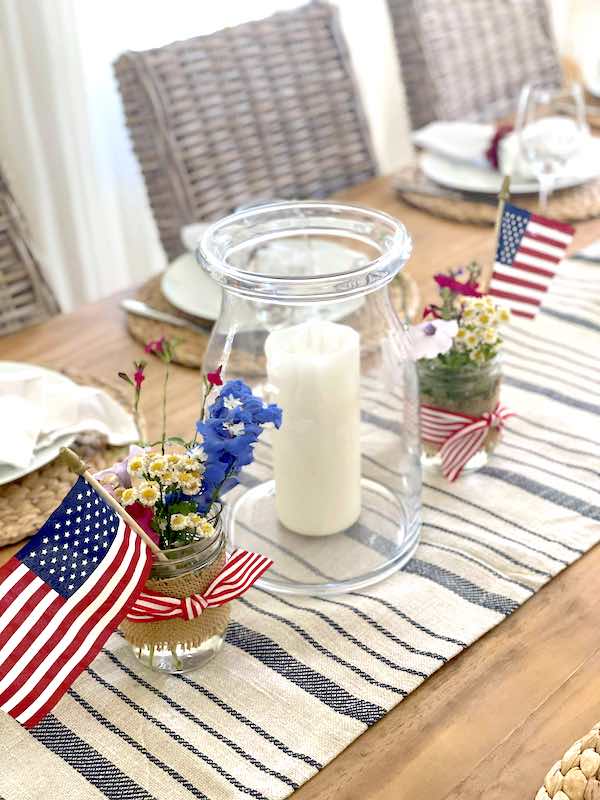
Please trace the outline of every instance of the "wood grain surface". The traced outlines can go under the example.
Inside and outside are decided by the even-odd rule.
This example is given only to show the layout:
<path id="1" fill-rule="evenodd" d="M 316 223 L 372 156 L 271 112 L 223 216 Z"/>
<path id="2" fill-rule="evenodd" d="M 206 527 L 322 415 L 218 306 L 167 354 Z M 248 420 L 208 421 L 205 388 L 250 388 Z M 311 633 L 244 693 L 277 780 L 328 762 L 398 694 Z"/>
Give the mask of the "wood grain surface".
<path id="1" fill-rule="evenodd" d="M 600 549 L 596 548 L 554 579 L 508 619 L 448 663 L 294 794 L 294 800 L 491 800 L 530 800 L 541 783 L 546 771 L 574 740 L 585 733 L 600 716 L 600 594 L 596 589 L 600 567 Z M 124 314 L 118 305 L 125 292 L 0 340 L 0 359 L 24 361 L 60 368 L 70 367 L 97 371 L 98 377 L 109 378 L 141 356 L 143 350 L 127 334 Z M 386 210 L 404 222 L 415 244 L 408 269 L 418 282 L 425 300 L 433 299 L 432 273 L 477 258 L 489 265 L 494 251 L 490 228 L 442 221 L 396 201 L 389 178 L 378 178 L 340 194 L 340 198 Z M 198 413 L 199 384 L 197 371 L 175 366 L 172 374 L 169 411 L 171 433 L 188 433 Z M 159 428 L 160 381 L 152 378 L 161 366 L 150 362 L 144 390 L 143 408 L 152 437 Z M 600 220 L 579 225 L 573 248 L 580 248 L 600 237 Z M 0 550 L 0 564 L 18 549 L 18 545 Z"/>

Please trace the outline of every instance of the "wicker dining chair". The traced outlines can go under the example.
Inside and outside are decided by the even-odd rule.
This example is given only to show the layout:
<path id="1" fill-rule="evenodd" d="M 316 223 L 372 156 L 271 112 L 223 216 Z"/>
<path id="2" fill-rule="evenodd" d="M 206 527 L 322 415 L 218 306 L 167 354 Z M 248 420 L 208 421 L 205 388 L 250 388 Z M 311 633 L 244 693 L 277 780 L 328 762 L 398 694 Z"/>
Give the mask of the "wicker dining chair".
<path id="1" fill-rule="evenodd" d="M 0 170 L 0 335 L 4 335 L 41 321 L 58 312 L 58 305 L 42 274 L 40 267 L 34 253 L 24 219 L 12 195 L 6 180 Z"/>
<path id="2" fill-rule="evenodd" d="M 561 82 L 562 72 L 546 0 L 388 0 L 389 7 L 413 129 L 435 120 L 469 119 L 483 121 L 491 121 L 513 113 L 521 87 L 531 81 Z"/>
<path id="3" fill-rule="evenodd" d="M 242 203 L 256 199 L 322 197 L 375 175 L 375 165 L 369 133 L 356 88 L 346 44 L 339 27 L 337 10 L 325 2 L 314 0 L 304 6 L 206 35 L 143 52 L 125 52 L 114 64 L 128 124 L 164 249 L 171 259 L 183 251 L 180 232 L 182 225 L 220 217 Z"/>

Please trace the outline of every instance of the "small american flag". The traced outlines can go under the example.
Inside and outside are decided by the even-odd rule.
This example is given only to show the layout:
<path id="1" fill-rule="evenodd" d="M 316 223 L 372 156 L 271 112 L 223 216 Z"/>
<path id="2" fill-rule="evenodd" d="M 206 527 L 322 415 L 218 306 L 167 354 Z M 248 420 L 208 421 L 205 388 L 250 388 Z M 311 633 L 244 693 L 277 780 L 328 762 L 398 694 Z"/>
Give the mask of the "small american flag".
<path id="1" fill-rule="evenodd" d="M 125 616 L 140 592 L 148 576 L 152 562 L 152 554 L 148 547 L 85 481 L 81 476 L 56 510 L 32 539 L 0 569 L 0 708 L 27 728 L 31 728 L 51 710 L 77 677 L 95 657 L 110 634 Z"/>
<path id="2" fill-rule="evenodd" d="M 507 203 L 503 212 L 494 268 L 489 288 L 489 294 L 497 298 L 516 315 L 527 318 L 535 318 L 544 296 L 576 230 L 570 225 L 542 217 Z"/>

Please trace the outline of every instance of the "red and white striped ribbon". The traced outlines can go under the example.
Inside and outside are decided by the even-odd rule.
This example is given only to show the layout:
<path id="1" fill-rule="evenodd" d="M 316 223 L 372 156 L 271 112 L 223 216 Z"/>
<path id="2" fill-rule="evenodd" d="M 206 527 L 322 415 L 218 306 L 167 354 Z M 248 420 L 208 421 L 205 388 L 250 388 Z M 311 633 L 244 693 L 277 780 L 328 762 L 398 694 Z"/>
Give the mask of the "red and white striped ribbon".
<path id="1" fill-rule="evenodd" d="M 441 445 L 439 453 L 442 460 L 442 470 L 444 477 L 451 481 L 456 480 L 469 460 L 481 447 L 489 429 L 494 428 L 501 431 L 507 419 L 516 414 L 499 402 L 492 412 L 487 412 L 480 417 L 457 413 L 424 404 L 420 405 L 420 412 L 422 436 L 425 441 Z"/>
<path id="2" fill-rule="evenodd" d="M 146 622 L 159 621 L 169 618 L 181 618 L 185 620 L 191 620 L 201 615 L 205 609 L 220 606 L 237 598 L 247 591 L 274 562 L 264 555 L 242 550 L 236 550 L 221 571 L 207 588 L 203 595 L 197 594 L 184 598 L 173 598 L 155 592 L 144 590 L 138 597 L 127 615 L 127 619 L 134 622 Z"/>

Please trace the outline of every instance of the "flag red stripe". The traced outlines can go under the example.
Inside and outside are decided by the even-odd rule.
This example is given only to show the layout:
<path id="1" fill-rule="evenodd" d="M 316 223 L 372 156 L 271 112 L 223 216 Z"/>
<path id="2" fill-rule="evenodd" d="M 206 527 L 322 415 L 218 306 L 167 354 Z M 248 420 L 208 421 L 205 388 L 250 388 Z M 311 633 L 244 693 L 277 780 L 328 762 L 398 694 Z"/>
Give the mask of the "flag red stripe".
<path id="1" fill-rule="evenodd" d="M 512 265 L 515 268 L 551 279 L 556 275 L 555 271 L 548 270 L 543 268 L 523 263 L 518 260 L 518 252 L 515 260 Z"/>
<path id="2" fill-rule="evenodd" d="M 520 278 L 498 273 L 495 270 L 492 274 L 492 280 L 495 280 L 534 290 L 544 292 L 549 288 L 544 284 L 540 284 Z"/>
<path id="3" fill-rule="evenodd" d="M 14 555 L 10 560 L 1 566 L 0 567 L 0 584 L 16 569 L 22 564 Z"/>
<path id="4" fill-rule="evenodd" d="M 19 611 L 7 625 L 3 625 L 0 631 L 0 651 L 19 627 L 21 627 L 22 621 L 27 619 L 45 596 L 52 590 L 43 582 L 28 599 L 23 605 Z M 31 578 L 30 583 L 35 579 L 35 576 L 30 570 L 28 574 Z"/>
<path id="5" fill-rule="evenodd" d="M 560 263 L 562 257 L 553 256 L 528 247 L 520 245 L 517 253 L 517 259 L 520 254 L 527 255 L 550 262 L 556 264 Z"/>
<path id="6" fill-rule="evenodd" d="M 518 301 L 529 305 L 540 306 L 541 304 L 541 300 L 502 290 L 495 287 L 490 287 L 489 294 L 504 299 Z"/>
<path id="7" fill-rule="evenodd" d="M 9 609 L 13 602 L 18 598 L 21 593 L 36 577 L 34 573 L 28 570 L 22 577 L 18 579 L 15 583 L 5 594 L 0 601 L 0 614 Z M 11 570 L 12 573 L 15 570 Z"/>
<path id="8" fill-rule="evenodd" d="M 52 709 L 79 674 L 91 663 L 114 630 L 127 614 L 127 603 L 108 618 L 91 646 L 87 648 L 78 662 L 36 713 L 24 723 L 24 727 L 31 728 L 47 714 Z M 141 555 L 141 550 L 145 545 L 139 536 L 131 531 L 131 536 L 135 536 L 135 549 L 127 570 L 123 577 L 115 587 L 112 593 L 102 607 L 107 611 L 118 601 L 127 585 L 133 576 Z M 151 566 L 151 557 L 149 557 L 137 586 L 143 586 L 149 574 Z M 98 611 L 98 617 L 101 618 L 105 614 Z M 10 713 L 15 716 L 16 708 Z M 36 697 L 40 694 L 36 687 Z M 45 686 L 50 681 L 44 680 Z"/>
<path id="9" fill-rule="evenodd" d="M 28 637 L 23 652 L 27 651 L 30 646 L 29 660 L 7 689 L 0 693 L 0 706 L 16 693 L 25 683 L 47 656 L 54 652 L 65 652 L 59 650 L 66 630 L 67 632 L 73 623 L 89 604 L 89 594 L 82 595 L 78 603 L 67 614 L 50 637 L 38 651 L 35 647 L 31 647 L 33 640 Z M 110 580 L 114 571 L 113 564 L 121 562 L 125 555 L 127 549 L 128 537 L 125 535 L 112 563 L 105 571 L 93 588 L 94 594 L 98 595 Z M 0 668 L 0 679 L 9 672 L 6 661 Z M 54 616 L 47 613 L 44 616 L 46 623 L 50 622 Z M 18 659 L 11 656 L 8 660 L 11 667 Z M 56 659 L 48 671 L 57 671 Z M 74 637 L 76 642 L 80 642 L 80 632 Z M 10 714 L 15 715 L 13 710 Z"/>
<path id="10" fill-rule="evenodd" d="M 532 212 L 530 219 L 531 221 L 546 227 L 563 232 L 564 233 L 573 235 L 575 232 L 575 228 L 567 223 L 560 222 L 556 220 L 540 216 Z"/>

